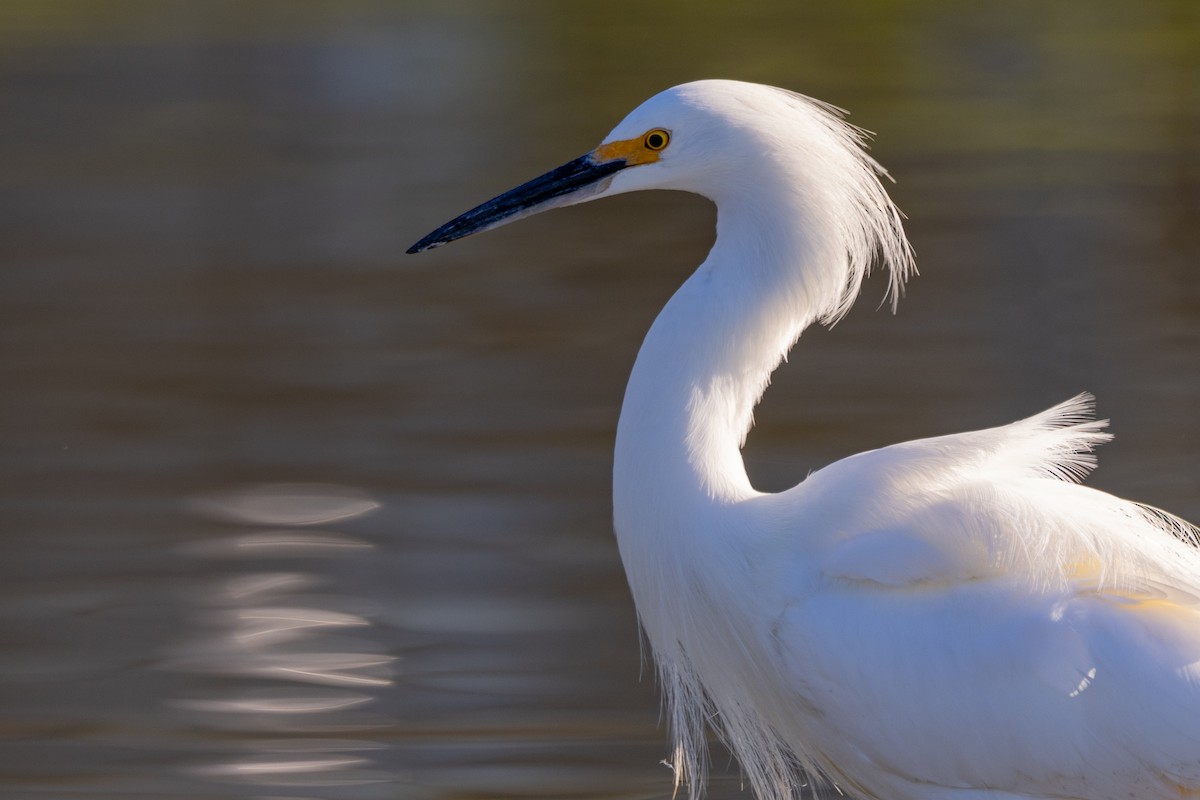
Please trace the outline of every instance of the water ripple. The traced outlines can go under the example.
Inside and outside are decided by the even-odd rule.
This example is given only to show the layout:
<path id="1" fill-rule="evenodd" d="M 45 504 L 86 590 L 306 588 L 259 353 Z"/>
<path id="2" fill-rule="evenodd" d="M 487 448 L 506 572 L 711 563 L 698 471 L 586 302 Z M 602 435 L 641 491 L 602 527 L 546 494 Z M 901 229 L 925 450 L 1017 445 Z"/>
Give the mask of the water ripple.
<path id="1" fill-rule="evenodd" d="M 289 526 L 282 530 L 246 530 L 214 536 L 184 548 L 185 554 L 218 561 L 211 578 L 194 597 L 193 629 L 170 649 L 163 662 L 167 668 L 196 677 L 197 689 L 193 696 L 173 698 L 168 705 L 195 716 L 198 724 L 211 730 L 244 735 L 236 751 L 186 770 L 193 777 L 210 782 L 286 787 L 348 787 L 390 782 L 395 778 L 375 766 L 369 753 L 385 745 L 361 737 L 381 724 L 378 716 L 365 711 L 378 700 L 374 692 L 393 685 L 397 658 L 381 652 L 370 636 L 375 623 L 364 599 L 336 589 L 335 568 L 369 555 L 375 546 L 362 539 L 334 531 L 296 526 L 324 525 L 363 516 L 380 505 L 357 489 L 319 484 L 269 484 L 192 500 L 188 507 L 203 517 L 241 526 Z M 328 738 L 330 730 L 348 734 L 346 738 Z"/>

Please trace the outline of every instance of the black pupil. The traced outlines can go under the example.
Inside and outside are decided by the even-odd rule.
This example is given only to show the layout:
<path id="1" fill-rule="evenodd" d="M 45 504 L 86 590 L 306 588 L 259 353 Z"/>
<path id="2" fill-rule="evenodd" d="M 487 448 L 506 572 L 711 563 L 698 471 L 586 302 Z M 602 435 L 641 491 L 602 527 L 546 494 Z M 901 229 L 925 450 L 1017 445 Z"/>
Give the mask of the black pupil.
<path id="1" fill-rule="evenodd" d="M 662 135 L 656 133 L 650 135 L 647 140 L 647 144 L 652 148 L 657 149 L 664 145 L 664 139 Z"/>

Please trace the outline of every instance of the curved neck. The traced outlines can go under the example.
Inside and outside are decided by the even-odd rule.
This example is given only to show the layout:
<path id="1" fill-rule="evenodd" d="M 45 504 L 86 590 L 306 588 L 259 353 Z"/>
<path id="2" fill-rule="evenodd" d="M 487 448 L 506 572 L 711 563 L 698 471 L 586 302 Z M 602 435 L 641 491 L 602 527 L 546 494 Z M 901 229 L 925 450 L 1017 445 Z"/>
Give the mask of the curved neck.
<path id="1" fill-rule="evenodd" d="M 618 533 L 635 525 L 635 512 L 645 525 L 647 509 L 655 509 L 659 520 L 731 503 L 756 494 L 747 477 L 740 450 L 753 419 L 753 410 L 772 373 L 820 305 L 813 292 L 829 291 L 813 268 L 833 255 L 821 252 L 820 239 L 800 235 L 813 227 L 792 216 L 784 220 L 774 208 L 796 208 L 796 204 L 777 202 L 758 184 L 753 195 L 718 205 L 717 239 L 707 259 L 668 302 L 645 338 L 629 381 L 618 427 L 614 468 L 614 500 Z"/>

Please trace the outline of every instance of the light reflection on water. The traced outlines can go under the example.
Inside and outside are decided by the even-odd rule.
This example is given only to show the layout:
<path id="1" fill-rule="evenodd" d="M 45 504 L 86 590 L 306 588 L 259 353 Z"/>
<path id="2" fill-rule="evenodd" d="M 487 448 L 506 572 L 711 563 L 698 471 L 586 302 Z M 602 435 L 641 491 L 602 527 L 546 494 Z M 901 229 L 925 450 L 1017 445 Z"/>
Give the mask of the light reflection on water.
<path id="1" fill-rule="evenodd" d="M 368 601 L 330 583 L 323 569 L 330 560 L 369 558 L 375 546 L 359 538 L 316 527 L 363 517 L 380 506 L 361 492 L 342 487 L 306 484 L 256 486 L 237 492 L 195 499 L 190 505 L 197 512 L 220 521 L 262 528 L 188 547 L 195 554 L 226 561 L 238 574 L 222 575 L 220 566 L 212 570 L 212 586 L 196 594 L 191 636 L 169 648 L 162 666 L 217 683 L 210 691 L 168 701 L 175 711 L 191 714 L 198 726 L 240 735 L 237 750 L 229 759 L 190 768 L 192 775 L 216 782 L 310 789 L 337 787 L 341 797 L 386 797 L 387 792 L 346 794 L 347 788 L 393 783 L 397 778 L 377 768 L 370 754 L 385 749 L 386 743 L 365 738 L 390 722 L 368 711 L 377 701 L 377 692 L 393 685 L 397 659 L 372 640 Z M 278 571 L 284 563 L 300 566 L 294 571 Z"/>

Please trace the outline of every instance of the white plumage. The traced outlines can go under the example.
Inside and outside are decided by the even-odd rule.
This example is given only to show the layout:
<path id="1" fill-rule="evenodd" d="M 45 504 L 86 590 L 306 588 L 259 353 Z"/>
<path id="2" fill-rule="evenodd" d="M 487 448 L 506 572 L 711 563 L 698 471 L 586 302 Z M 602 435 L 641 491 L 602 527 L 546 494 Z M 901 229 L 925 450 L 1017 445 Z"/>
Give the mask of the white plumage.
<path id="1" fill-rule="evenodd" d="M 707 725 L 722 734 L 761 800 L 795 798 L 805 785 L 829 785 L 862 800 L 1091 800 L 1200 798 L 1200 558 L 1196 529 L 1171 515 L 1077 485 L 1094 464 L 1092 448 L 1109 439 L 1085 395 L 1008 426 L 899 444 L 837 461 L 781 494 L 764 494 L 751 487 L 739 452 L 770 374 L 807 325 L 844 315 L 874 261 L 889 269 L 894 299 L 913 266 L 899 215 L 879 181 L 882 170 L 862 149 L 863 135 L 829 106 L 779 89 L 729 81 L 701 81 L 662 92 L 631 113 L 594 152 L 459 217 L 413 247 L 417 251 L 547 208 L 632 190 L 672 187 L 705 195 L 718 205 L 717 239 L 707 259 L 674 295 L 645 338 L 630 379 L 618 427 L 614 471 L 615 526 L 628 580 L 666 692 L 676 776 L 694 799 L 702 794 Z"/>

